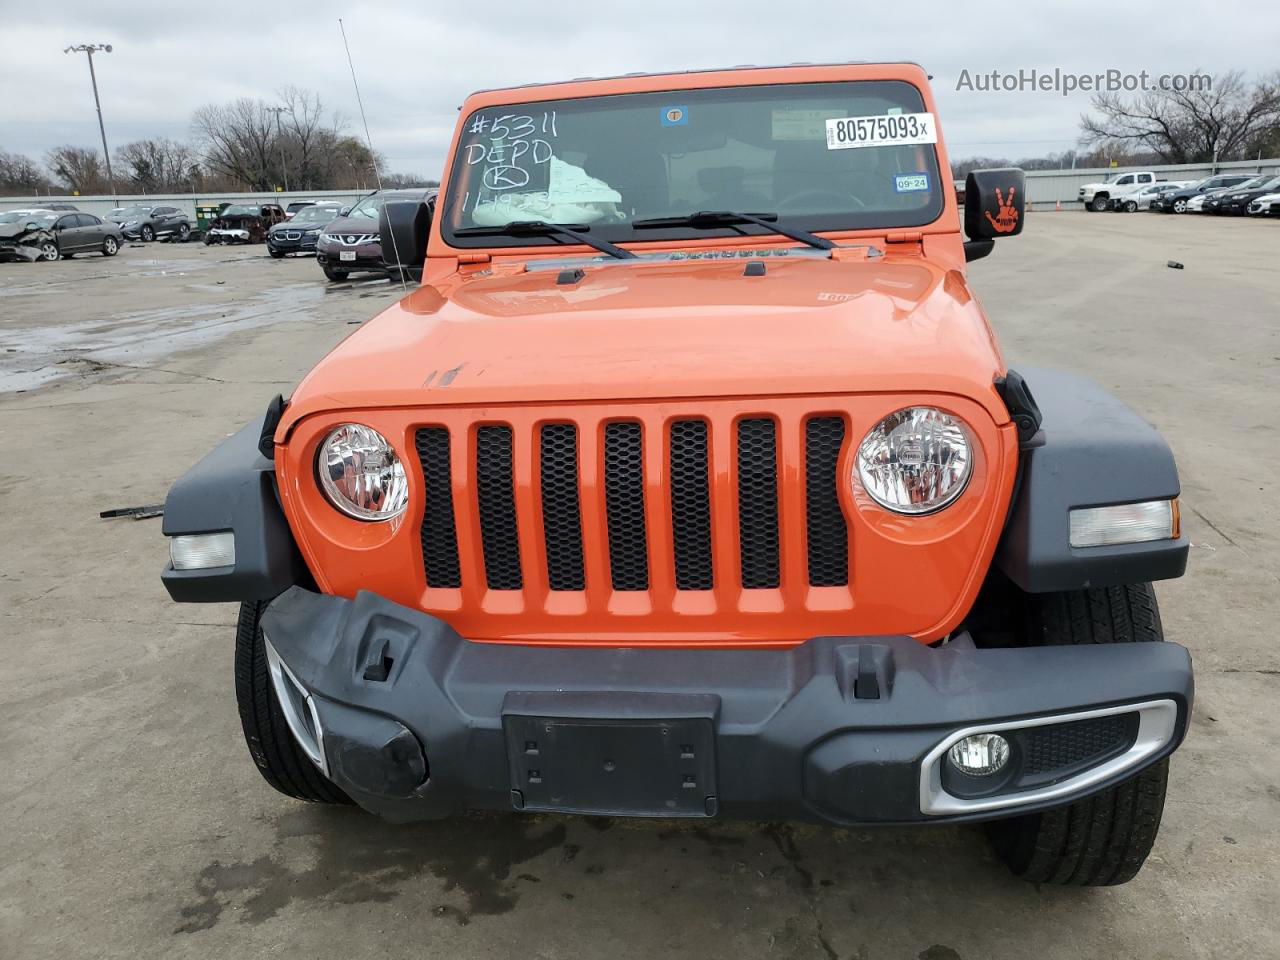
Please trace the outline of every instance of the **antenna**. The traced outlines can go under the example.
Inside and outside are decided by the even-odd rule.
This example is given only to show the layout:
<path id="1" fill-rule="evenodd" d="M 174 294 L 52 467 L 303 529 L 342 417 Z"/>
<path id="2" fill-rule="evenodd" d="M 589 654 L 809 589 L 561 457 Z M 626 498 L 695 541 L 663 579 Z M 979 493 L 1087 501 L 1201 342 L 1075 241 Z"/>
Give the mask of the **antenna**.
<path id="1" fill-rule="evenodd" d="M 338 20 L 343 39 L 356 97 L 361 116 L 376 183 L 379 191 L 383 189 L 375 151 L 372 144 L 365 112 L 343 22 L 340 17 Z M 390 231 L 390 237 L 397 264 L 401 263 L 400 257 L 394 231 Z M 408 287 L 403 268 L 397 270 L 404 292 L 408 294 Z M 386 238 L 380 238 L 380 242 L 384 242 Z"/>

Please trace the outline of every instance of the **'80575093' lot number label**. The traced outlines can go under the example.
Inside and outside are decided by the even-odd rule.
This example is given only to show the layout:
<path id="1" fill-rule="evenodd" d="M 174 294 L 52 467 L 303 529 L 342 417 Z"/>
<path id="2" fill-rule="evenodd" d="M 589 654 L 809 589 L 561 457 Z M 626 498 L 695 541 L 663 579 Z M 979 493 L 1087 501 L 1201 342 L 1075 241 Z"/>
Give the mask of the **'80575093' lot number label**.
<path id="1" fill-rule="evenodd" d="M 827 149 L 835 149 L 922 144 L 932 144 L 937 142 L 936 124 L 932 113 L 912 113 L 828 119 L 826 123 Z"/>

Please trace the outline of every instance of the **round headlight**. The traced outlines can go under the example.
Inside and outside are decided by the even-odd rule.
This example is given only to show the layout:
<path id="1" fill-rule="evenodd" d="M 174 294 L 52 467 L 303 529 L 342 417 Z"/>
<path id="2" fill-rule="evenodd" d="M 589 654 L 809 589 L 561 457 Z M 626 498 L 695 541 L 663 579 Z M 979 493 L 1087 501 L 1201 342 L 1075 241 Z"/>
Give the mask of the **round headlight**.
<path id="1" fill-rule="evenodd" d="M 385 521 L 400 515 L 407 508 L 408 488 L 405 470 L 391 445 L 376 431 L 364 425 L 350 423 L 334 428 L 320 447 L 317 466 L 321 488 L 332 504 L 340 511 L 356 519 L 367 521 Z"/>
<path id="2" fill-rule="evenodd" d="M 963 491 L 971 475 L 972 457 L 968 432 L 960 419 L 930 407 L 912 407 L 897 411 L 878 423 L 863 439 L 857 452 L 857 472 L 863 488 L 876 503 L 897 513 L 919 515 L 938 510 L 955 500 Z"/>

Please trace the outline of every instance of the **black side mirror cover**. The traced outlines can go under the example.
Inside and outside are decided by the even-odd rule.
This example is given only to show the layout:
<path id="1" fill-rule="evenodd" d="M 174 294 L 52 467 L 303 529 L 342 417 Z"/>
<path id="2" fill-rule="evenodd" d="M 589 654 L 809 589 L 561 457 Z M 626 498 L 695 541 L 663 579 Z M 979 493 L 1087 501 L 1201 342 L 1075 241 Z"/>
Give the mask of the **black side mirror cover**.
<path id="1" fill-rule="evenodd" d="M 964 226 L 966 234 L 973 240 L 995 239 L 1017 235 L 1022 230 L 1025 210 L 1025 177 L 1023 171 L 1017 168 L 996 169 L 971 171 L 966 178 Z"/>
<path id="2" fill-rule="evenodd" d="M 382 261 L 387 267 L 420 272 L 424 264 L 433 211 L 430 201 L 403 201 L 385 203 L 379 212 L 379 231 Z"/>

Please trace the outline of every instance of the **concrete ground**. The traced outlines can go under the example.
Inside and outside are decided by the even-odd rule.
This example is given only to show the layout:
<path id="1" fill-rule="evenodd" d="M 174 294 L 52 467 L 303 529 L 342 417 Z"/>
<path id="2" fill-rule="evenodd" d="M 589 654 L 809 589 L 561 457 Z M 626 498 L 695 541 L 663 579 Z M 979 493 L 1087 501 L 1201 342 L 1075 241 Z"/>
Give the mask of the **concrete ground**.
<path id="1" fill-rule="evenodd" d="M 776 823 L 640 823 L 507 815 L 407 827 L 387 825 L 355 810 L 306 806 L 276 795 L 259 779 L 240 737 L 231 678 L 233 607 L 172 605 L 157 579 L 166 554 L 158 520 L 98 520 L 101 509 L 161 502 L 172 480 L 305 372 L 328 348 L 397 294 L 385 283 L 326 287 L 314 262 L 267 260 L 261 248 L 127 247 L 117 259 L 0 266 L 0 392 L 0 500 L 5 532 L 0 578 L 0 958 L 180 957 L 602 957 L 955 958 L 1276 957 L 1280 938 L 1280 763 L 1273 722 L 1280 682 L 1275 624 L 1280 621 L 1280 449 L 1276 423 L 1280 223 L 1164 216 L 1041 213 L 970 272 L 1013 363 L 1060 365 L 1089 373 L 1155 422 L 1175 446 L 1183 477 L 1183 519 L 1194 543 L 1187 578 L 1158 586 L 1167 633 L 1196 656 L 1198 693 L 1190 739 L 1174 758 L 1164 826 L 1147 868 L 1128 886 L 1098 890 L 1036 888 L 1009 877 L 975 828 L 849 831 Z"/>

